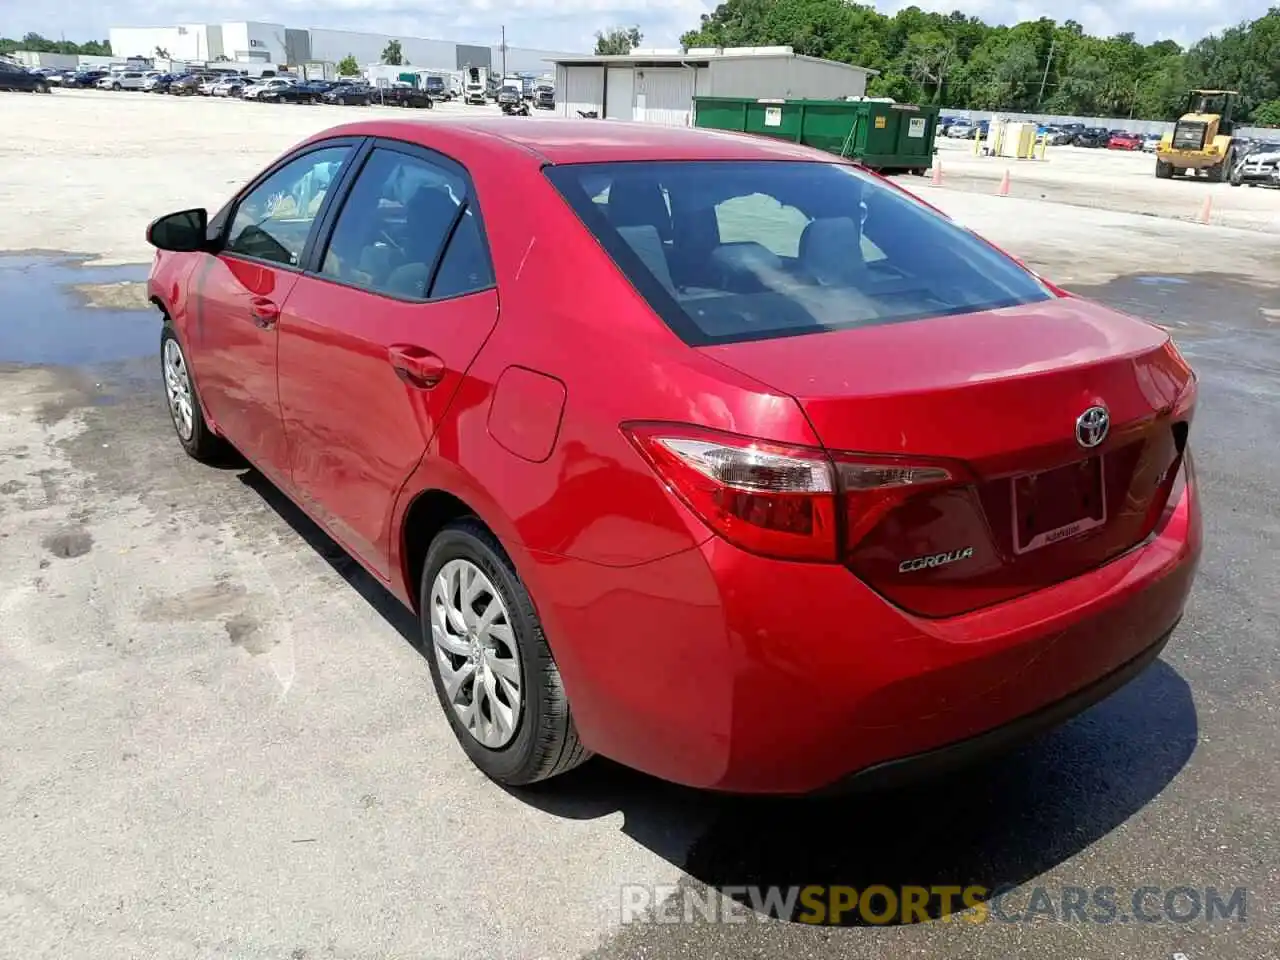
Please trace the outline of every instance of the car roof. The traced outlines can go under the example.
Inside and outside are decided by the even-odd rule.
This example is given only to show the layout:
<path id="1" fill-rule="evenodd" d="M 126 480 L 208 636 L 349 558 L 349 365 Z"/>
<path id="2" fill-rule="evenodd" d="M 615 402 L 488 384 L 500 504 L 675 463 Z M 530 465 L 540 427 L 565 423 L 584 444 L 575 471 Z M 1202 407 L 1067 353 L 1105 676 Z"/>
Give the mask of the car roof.
<path id="1" fill-rule="evenodd" d="M 773 160 L 841 162 L 831 154 L 769 137 L 710 130 L 595 119 L 546 119 L 497 117 L 438 120 L 374 120 L 345 125 L 317 134 L 312 141 L 333 136 L 383 136 L 441 149 L 450 142 L 495 145 L 495 140 L 511 147 L 513 152 L 521 152 L 554 164 L 656 160 Z"/>

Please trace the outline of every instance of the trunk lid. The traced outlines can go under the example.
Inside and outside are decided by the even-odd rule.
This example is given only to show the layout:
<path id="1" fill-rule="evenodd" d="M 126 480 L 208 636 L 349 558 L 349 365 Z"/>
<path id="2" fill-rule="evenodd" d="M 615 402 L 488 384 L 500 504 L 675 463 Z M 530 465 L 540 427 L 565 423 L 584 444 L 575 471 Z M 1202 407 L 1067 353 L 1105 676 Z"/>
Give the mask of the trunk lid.
<path id="1" fill-rule="evenodd" d="M 824 446 L 845 459 L 948 466 L 951 481 L 901 488 L 888 497 L 846 496 L 844 563 L 892 602 L 921 615 L 950 617 L 1078 575 L 1126 551 L 1150 535 L 1169 496 L 1183 453 L 1190 410 L 1176 407 L 1195 379 L 1163 330 L 1084 300 L 1061 298 L 997 311 L 701 348 L 720 361 L 796 398 Z M 1077 420 L 1091 408 L 1103 408 L 1110 422 L 1105 440 L 1089 449 L 1077 437 Z"/>

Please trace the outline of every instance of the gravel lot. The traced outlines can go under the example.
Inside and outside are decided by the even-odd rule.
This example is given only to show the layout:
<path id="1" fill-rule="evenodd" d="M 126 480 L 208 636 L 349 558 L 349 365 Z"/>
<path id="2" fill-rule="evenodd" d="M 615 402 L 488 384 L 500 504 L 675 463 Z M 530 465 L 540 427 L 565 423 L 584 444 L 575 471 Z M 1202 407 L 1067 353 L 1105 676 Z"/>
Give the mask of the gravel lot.
<path id="1" fill-rule="evenodd" d="M 1280 233 L 1280 189 L 1237 187 L 1211 182 L 1201 178 L 1154 179 L 1155 158 L 1152 154 L 1061 146 L 1048 148 L 1045 161 L 974 156 L 972 142 L 939 138 L 944 186 L 985 193 L 995 193 L 1006 170 L 1010 175 L 1010 196 L 1167 218 L 1200 221 L 1206 197 L 1211 198 L 1210 220 L 1213 224 Z"/>
<path id="2" fill-rule="evenodd" d="M 1202 376 L 1202 406 L 1194 432 L 1209 544 L 1189 614 L 1160 662 L 1119 694 L 1022 753 L 920 792 L 819 805 L 749 802 L 698 795 L 598 762 L 538 790 L 504 793 L 471 769 L 439 714 L 408 616 L 255 473 L 202 468 L 180 454 L 162 405 L 154 353 L 160 325 L 151 312 L 127 309 L 151 254 L 141 234 L 151 216 L 196 204 L 219 205 L 242 180 L 307 133 L 383 109 L 278 106 L 62 90 L 49 97 L 0 95 L 8 135 L 0 144 L 0 581 L 0 957 L 462 958 L 878 958 L 1102 960 L 1232 960 L 1280 956 L 1277 736 L 1280 521 L 1280 347 L 1280 237 L 1269 230 L 1278 210 L 1267 190 L 1239 190 L 1239 229 L 1179 222 L 1186 196 L 1196 213 L 1205 184 L 1144 182 L 1148 158 L 1052 152 L 1042 189 L 1086 206 L 1040 202 L 1017 165 L 1012 198 L 996 198 L 983 161 L 944 154 L 945 187 L 906 177 L 906 185 L 1057 281 L 1168 326 Z M 1248 921 L 1097 925 L 1065 921 L 831 929 L 783 923 L 620 925 L 624 883 L 695 891 L 740 884 L 1002 883 L 1057 892 L 1064 886 L 1248 887 Z M 482 108 L 446 107 L 420 115 L 426 123 Z M 1146 209 L 1148 193 L 1177 199 Z"/>

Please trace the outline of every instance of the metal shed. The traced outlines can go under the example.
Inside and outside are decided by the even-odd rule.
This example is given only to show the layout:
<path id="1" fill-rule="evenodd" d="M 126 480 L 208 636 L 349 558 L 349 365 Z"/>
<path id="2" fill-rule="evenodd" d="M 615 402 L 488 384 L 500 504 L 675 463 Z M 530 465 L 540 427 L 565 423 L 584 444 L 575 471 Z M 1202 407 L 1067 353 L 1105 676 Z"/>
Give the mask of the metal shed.
<path id="1" fill-rule="evenodd" d="M 597 116 L 680 126 L 693 126 L 694 96 L 830 99 L 865 95 L 867 81 L 877 70 L 796 54 L 790 46 L 740 48 L 691 48 L 681 51 L 634 51 L 627 55 L 563 57 L 555 59 L 557 113 L 570 117 L 594 112 Z"/>

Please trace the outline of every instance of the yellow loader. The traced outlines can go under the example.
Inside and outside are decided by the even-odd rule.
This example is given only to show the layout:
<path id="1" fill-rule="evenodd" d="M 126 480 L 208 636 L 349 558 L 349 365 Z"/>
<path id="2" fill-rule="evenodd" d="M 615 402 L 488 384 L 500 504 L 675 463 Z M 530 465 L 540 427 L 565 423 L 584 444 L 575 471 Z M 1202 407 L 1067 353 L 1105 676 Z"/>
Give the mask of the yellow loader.
<path id="1" fill-rule="evenodd" d="M 1236 90 L 1190 90 L 1183 115 L 1179 118 L 1173 131 L 1164 135 L 1156 150 L 1156 178 L 1164 179 L 1203 171 L 1211 181 L 1227 181 L 1235 161 L 1232 112 L 1239 94 Z"/>

